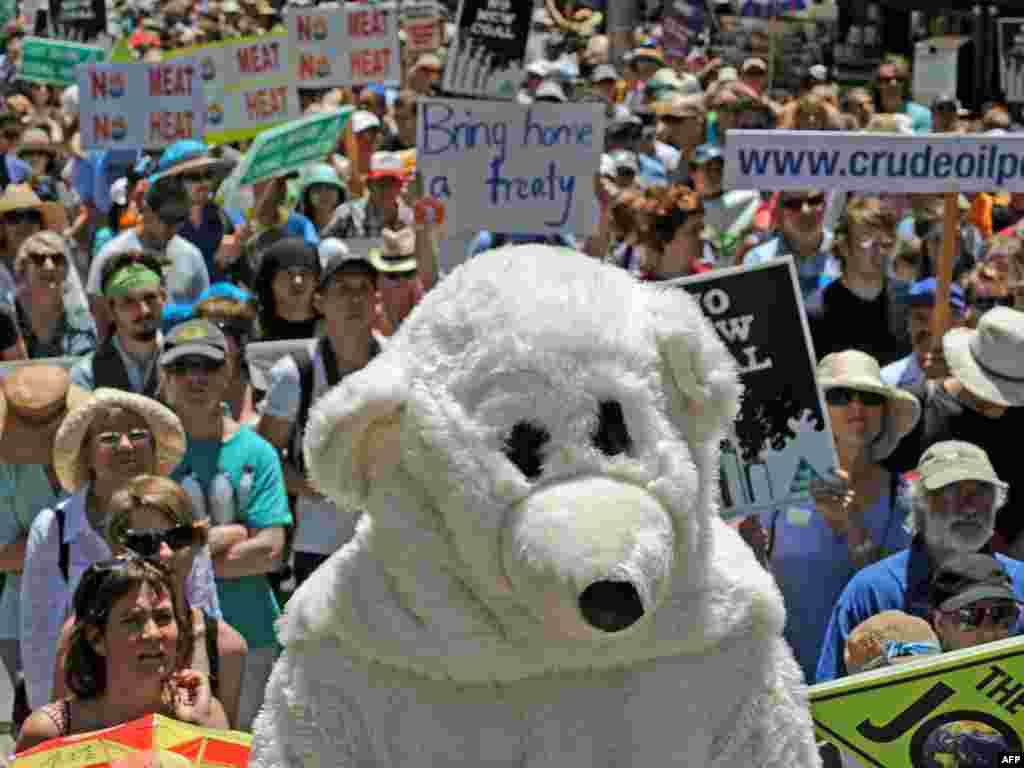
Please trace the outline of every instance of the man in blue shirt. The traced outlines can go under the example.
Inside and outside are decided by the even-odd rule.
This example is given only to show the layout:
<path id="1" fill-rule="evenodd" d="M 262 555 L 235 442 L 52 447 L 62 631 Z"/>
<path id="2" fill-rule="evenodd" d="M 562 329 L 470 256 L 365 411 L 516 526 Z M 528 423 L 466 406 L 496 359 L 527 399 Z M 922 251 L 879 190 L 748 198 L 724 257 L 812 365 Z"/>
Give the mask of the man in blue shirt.
<path id="1" fill-rule="evenodd" d="M 16 115 L 10 113 L 0 114 L 0 153 L 3 157 L 3 165 L 0 169 L 0 191 L 10 183 L 21 184 L 31 177 L 31 167 L 25 162 L 16 156 L 15 151 L 19 143 L 22 131 L 22 127 Z"/>
<path id="2" fill-rule="evenodd" d="M 908 61 L 902 57 L 892 57 L 880 65 L 877 74 L 877 88 L 881 113 L 907 114 L 911 119 L 914 132 L 918 134 L 932 132 L 932 115 L 929 109 L 911 100 L 907 94 L 909 93 L 910 69 Z"/>
<path id="3" fill-rule="evenodd" d="M 826 631 L 816 676 L 818 684 L 845 676 L 844 650 L 848 636 L 861 622 L 885 610 L 899 610 L 925 619 L 931 612 L 929 589 L 936 567 L 954 556 L 986 550 L 995 528 L 996 513 L 1006 499 L 1007 485 L 997 476 L 985 451 L 972 444 L 959 441 L 944 441 L 932 445 L 923 455 L 917 468 L 919 478 L 910 485 L 916 536 L 910 549 L 896 554 L 862 570 L 849 582 L 836 604 Z M 1024 601 L 1024 563 L 996 554 L 996 558 L 1012 580 L 1018 600 Z"/>
<path id="4" fill-rule="evenodd" d="M 881 377 L 886 384 L 903 388 L 911 387 L 925 379 L 927 375 L 925 368 L 941 362 L 932 358 L 935 346 L 932 330 L 932 317 L 937 287 L 937 280 L 933 277 L 913 283 L 906 300 L 909 308 L 908 328 L 912 349 L 910 354 L 882 368 Z M 947 317 L 947 330 L 962 324 L 965 310 L 964 293 L 955 283 L 950 286 L 950 303 L 951 311 Z M 942 376 L 945 377 L 945 366 L 941 364 Z"/>

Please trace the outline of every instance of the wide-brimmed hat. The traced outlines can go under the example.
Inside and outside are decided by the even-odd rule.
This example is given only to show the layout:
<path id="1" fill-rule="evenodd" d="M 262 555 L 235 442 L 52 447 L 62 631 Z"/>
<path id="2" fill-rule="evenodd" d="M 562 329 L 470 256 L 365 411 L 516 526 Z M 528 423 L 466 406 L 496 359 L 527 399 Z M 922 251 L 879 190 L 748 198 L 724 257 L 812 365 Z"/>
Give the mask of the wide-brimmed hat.
<path id="1" fill-rule="evenodd" d="M 65 415 L 91 396 L 88 391 L 71 383 L 68 370 L 60 366 L 43 363 L 30 363 L 19 367 L 0 380 L 0 461 L 9 464 L 47 464 L 51 463 L 54 438 Z"/>
<path id="2" fill-rule="evenodd" d="M 952 373 L 969 392 L 982 400 L 1005 407 L 1016 407 L 1024 405 L 1024 355 L 1020 354 L 1024 346 L 1024 313 L 1007 307 L 995 307 L 980 318 L 976 329 L 959 328 L 948 331 L 943 338 L 944 355 Z"/>
<path id="3" fill-rule="evenodd" d="M 180 140 L 167 148 L 158 161 L 156 171 L 150 180 L 155 181 L 161 178 L 178 175 L 184 175 L 198 171 L 205 171 L 214 176 L 227 177 L 235 167 L 236 163 L 228 159 L 211 155 L 211 150 L 205 143 L 194 140 Z"/>
<path id="4" fill-rule="evenodd" d="M 68 413 L 57 432 L 53 450 L 53 467 L 61 484 L 70 494 L 78 490 L 89 480 L 89 468 L 86 464 L 83 449 L 91 425 L 100 414 L 111 408 L 120 408 L 137 414 L 144 419 L 152 435 L 156 461 L 156 475 L 168 476 L 181 461 L 186 447 L 186 437 L 179 418 L 164 405 L 148 397 L 112 388 L 99 388 L 83 403 Z"/>
<path id="5" fill-rule="evenodd" d="M 895 449 L 901 440 L 914 429 L 921 415 L 921 407 L 918 401 L 912 394 L 896 387 L 890 387 L 881 380 L 879 363 L 872 356 L 857 350 L 847 350 L 841 352 L 828 354 L 819 362 L 816 374 L 819 386 L 823 392 L 841 387 L 883 395 L 886 399 L 886 407 L 881 431 L 870 447 L 870 457 L 872 461 L 879 461 L 888 457 Z"/>
<path id="6" fill-rule="evenodd" d="M 415 254 L 415 231 L 410 227 L 406 227 L 396 231 L 385 228 L 382 232 L 382 247 L 371 249 L 369 255 L 370 262 L 379 272 L 389 274 L 397 274 L 415 272 L 418 266 Z"/>
<path id="7" fill-rule="evenodd" d="M 0 217 L 9 212 L 20 210 L 37 210 L 41 212 L 44 229 L 57 232 L 63 232 L 68 226 L 67 216 L 63 206 L 57 203 L 44 202 L 38 197 L 29 184 L 9 184 L 0 197 Z"/>
<path id="8" fill-rule="evenodd" d="M 39 128 L 30 128 L 23 133 L 20 142 L 16 151 L 17 156 L 20 157 L 24 154 L 36 152 L 44 152 L 49 154 L 54 157 L 58 157 L 62 155 L 63 151 L 60 145 L 54 142 L 44 130 Z"/>

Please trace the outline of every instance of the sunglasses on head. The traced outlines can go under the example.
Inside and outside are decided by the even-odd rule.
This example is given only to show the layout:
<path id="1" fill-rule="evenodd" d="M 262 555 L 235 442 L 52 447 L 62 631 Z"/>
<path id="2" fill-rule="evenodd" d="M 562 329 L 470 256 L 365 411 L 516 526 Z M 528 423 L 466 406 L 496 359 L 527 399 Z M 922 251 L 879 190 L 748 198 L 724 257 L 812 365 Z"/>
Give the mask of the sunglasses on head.
<path id="1" fill-rule="evenodd" d="M 183 375 L 196 371 L 200 371 L 206 373 L 213 373 L 219 371 L 223 366 L 225 362 L 214 360 L 209 358 L 196 356 L 183 358 L 175 361 L 165 367 L 169 372 L 176 375 Z"/>
<path id="2" fill-rule="evenodd" d="M 16 210 L 5 213 L 3 219 L 6 224 L 15 226 L 28 223 L 42 224 L 42 216 L 40 212 L 36 210 Z"/>
<path id="3" fill-rule="evenodd" d="M 883 405 L 886 399 L 884 395 L 878 393 L 868 392 L 846 387 L 835 387 L 826 391 L 825 396 L 826 401 L 829 405 L 838 406 L 848 406 L 852 400 L 856 399 L 864 405 L 870 407 L 877 407 Z"/>
<path id="4" fill-rule="evenodd" d="M 994 603 L 985 603 L 979 602 L 950 611 L 943 612 L 953 617 L 958 622 L 960 631 L 971 631 L 979 629 L 987 618 L 994 625 L 1005 627 L 1012 627 L 1018 620 L 1020 613 L 1020 604 L 1006 600 Z"/>
<path id="5" fill-rule="evenodd" d="M 785 198 L 780 200 L 780 206 L 784 209 L 790 211 L 801 211 L 805 204 L 813 208 L 821 207 L 825 202 L 825 194 L 818 194 L 802 198 Z"/>
<path id="6" fill-rule="evenodd" d="M 121 542 L 124 547 L 142 557 L 149 558 L 155 557 L 159 554 L 162 544 L 166 543 L 171 550 L 178 551 L 195 543 L 197 530 L 191 523 L 168 529 L 129 529 L 122 535 Z"/>

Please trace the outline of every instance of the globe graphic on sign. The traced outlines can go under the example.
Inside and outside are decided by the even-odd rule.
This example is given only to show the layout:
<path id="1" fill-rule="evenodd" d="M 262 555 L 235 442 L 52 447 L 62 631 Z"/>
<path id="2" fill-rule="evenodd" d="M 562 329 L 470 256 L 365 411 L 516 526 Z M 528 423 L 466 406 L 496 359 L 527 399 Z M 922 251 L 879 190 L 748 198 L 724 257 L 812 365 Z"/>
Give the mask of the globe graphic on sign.
<path id="1" fill-rule="evenodd" d="M 997 765 L 1000 753 L 1011 751 L 1004 736 L 988 725 L 974 721 L 956 721 L 939 727 L 929 735 L 923 746 L 920 765 L 924 768 L 986 768 Z"/>

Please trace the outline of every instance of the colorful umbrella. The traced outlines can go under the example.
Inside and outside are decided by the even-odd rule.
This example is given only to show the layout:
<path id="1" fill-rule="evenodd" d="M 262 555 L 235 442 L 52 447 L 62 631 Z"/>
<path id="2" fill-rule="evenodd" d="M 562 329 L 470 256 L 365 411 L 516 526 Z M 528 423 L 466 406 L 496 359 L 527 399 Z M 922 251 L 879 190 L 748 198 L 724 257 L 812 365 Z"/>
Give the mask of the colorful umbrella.
<path id="1" fill-rule="evenodd" d="M 141 719 L 99 731 L 51 740 L 15 756 L 11 768 L 109 768 L 115 763 L 139 751 L 165 752 L 180 756 L 170 765 L 188 765 L 194 768 L 246 768 L 248 761 L 252 736 L 247 733 L 203 728 L 159 715 L 149 715 Z"/>

